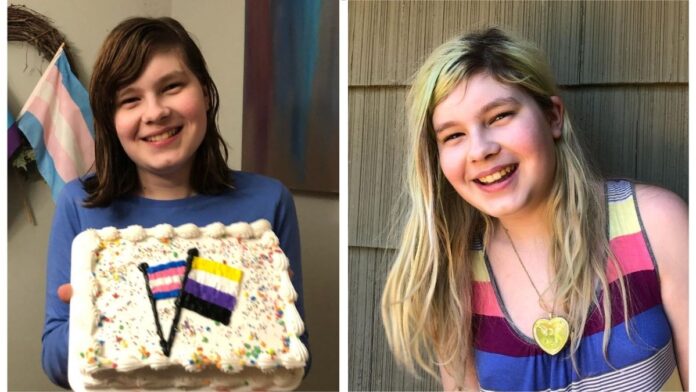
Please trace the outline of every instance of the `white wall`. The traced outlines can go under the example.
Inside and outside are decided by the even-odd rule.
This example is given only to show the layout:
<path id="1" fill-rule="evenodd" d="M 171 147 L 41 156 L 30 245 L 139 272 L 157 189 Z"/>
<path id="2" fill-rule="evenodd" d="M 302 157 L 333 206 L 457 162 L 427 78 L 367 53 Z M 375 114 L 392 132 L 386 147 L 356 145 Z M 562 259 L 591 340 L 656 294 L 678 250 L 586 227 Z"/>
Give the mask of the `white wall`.
<path id="1" fill-rule="evenodd" d="M 204 53 L 212 76 L 218 86 L 221 100 L 219 118 L 220 129 L 230 148 L 230 165 L 234 168 L 241 168 L 244 31 L 244 1 L 210 0 L 195 2 L 184 0 L 129 0 L 125 1 L 93 0 L 10 0 L 9 4 L 22 4 L 49 17 L 69 41 L 76 64 L 72 64 L 86 87 L 96 54 L 104 38 L 117 23 L 129 16 L 171 16 L 178 19 L 192 34 Z M 49 382 L 41 368 L 41 335 L 43 323 L 46 247 L 54 206 L 48 187 L 42 180 L 27 182 L 10 169 L 8 176 L 8 390 L 60 390 Z M 301 231 L 307 320 L 314 363 L 311 372 L 302 385 L 301 390 L 338 390 L 338 197 L 303 193 L 295 195 Z M 23 44 L 11 43 L 8 47 L 8 106 L 16 116 L 48 62 L 41 59 L 33 48 Z M 36 219 L 36 227 L 29 222 L 25 204 L 30 206 Z"/>

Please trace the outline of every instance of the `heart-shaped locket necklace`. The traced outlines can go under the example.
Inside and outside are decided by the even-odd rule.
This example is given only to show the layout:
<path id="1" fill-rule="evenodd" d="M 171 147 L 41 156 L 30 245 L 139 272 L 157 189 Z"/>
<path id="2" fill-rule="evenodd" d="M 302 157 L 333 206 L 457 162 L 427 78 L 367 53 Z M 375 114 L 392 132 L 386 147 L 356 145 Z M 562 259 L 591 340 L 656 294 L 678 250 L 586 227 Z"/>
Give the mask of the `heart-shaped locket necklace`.
<path id="1" fill-rule="evenodd" d="M 561 351 L 567 343 L 570 333 L 569 323 L 566 319 L 560 316 L 554 316 L 553 311 L 554 305 L 549 313 L 548 318 L 540 318 L 536 320 L 533 326 L 533 337 L 538 346 L 545 352 L 550 355 L 554 355 Z M 514 252 L 519 262 L 538 296 L 540 305 L 542 309 L 546 309 L 546 307 L 541 294 L 534 283 L 521 258 L 507 230 L 503 228 L 512 246 Z"/>
<path id="2" fill-rule="evenodd" d="M 558 316 L 549 315 L 549 318 L 541 318 L 535 321 L 533 328 L 533 333 L 534 339 L 538 345 L 542 350 L 550 355 L 554 355 L 561 351 L 565 345 L 569 337 L 569 324 L 565 318 Z"/>

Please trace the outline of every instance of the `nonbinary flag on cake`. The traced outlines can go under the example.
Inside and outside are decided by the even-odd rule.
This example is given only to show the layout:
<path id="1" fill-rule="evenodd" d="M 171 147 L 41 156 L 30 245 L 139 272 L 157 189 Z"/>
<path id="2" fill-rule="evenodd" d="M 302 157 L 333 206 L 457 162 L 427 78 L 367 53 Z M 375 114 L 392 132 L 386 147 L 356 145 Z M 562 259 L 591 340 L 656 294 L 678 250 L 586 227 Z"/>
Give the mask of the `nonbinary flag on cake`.
<path id="1" fill-rule="evenodd" d="M 194 256 L 189 274 L 184 284 L 181 302 L 182 307 L 193 311 L 228 326 L 232 312 L 236 306 L 238 293 L 243 272 L 239 269 L 214 261 Z"/>
<path id="2" fill-rule="evenodd" d="M 87 92 L 80 82 L 71 71 L 70 65 L 61 45 L 18 116 L 18 126 L 33 148 L 39 170 L 51 189 L 55 201 L 65 183 L 87 173 L 94 161 L 93 119 Z"/>
<path id="3" fill-rule="evenodd" d="M 146 270 L 151 291 L 155 300 L 174 298 L 178 297 L 181 287 L 181 283 L 186 267 L 186 261 L 182 260 L 178 261 L 172 261 L 167 263 L 154 266 L 148 266 Z"/>

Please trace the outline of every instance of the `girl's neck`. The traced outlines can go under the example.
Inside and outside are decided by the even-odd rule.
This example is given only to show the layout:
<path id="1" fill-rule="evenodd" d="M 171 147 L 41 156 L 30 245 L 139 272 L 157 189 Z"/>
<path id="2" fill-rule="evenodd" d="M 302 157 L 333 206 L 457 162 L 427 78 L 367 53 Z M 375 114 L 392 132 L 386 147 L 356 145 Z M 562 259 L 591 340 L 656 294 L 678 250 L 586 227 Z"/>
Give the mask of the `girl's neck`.
<path id="1" fill-rule="evenodd" d="M 552 227 L 547 211 L 538 211 L 537 213 L 523 216 L 516 216 L 502 217 L 494 220 L 494 233 L 501 234 L 505 237 L 503 230 L 507 230 L 508 234 L 521 242 L 540 242 L 548 244 L 551 242 L 552 232 Z"/>
<path id="2" fill-rule="evenodd" d="M 173 200 L 186 198 L 195 194 L 195 190 L 191 187 L 189 173 L 175 175 L 161 176 L 148 172 L 140 171 L 138 172 L 140 184 L 139 195 L 148 199 L 161 200 Z"/>

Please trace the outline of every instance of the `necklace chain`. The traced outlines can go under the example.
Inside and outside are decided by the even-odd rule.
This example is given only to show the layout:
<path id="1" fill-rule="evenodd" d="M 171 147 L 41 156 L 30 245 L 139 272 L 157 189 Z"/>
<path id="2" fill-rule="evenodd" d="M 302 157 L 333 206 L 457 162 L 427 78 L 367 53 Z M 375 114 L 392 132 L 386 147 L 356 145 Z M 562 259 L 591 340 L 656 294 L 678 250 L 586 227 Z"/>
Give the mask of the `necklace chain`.
<path id="1" fill-rule="evenodd" d="M 551 310 L 552 311 L 548 311 L 547 306 L 540 292 L 536 286 L 529 272 L 523 262 L 510 235 L 506 228 L 503 227 L 503 231 L 504 231 L 507 237 L 518 260 L 529 280 L 531 284 L 538 296 L 539 300 L 539 304 L 543 309 L 553 315 L 554 306 L 555 308 L 555 303 Z"/>

